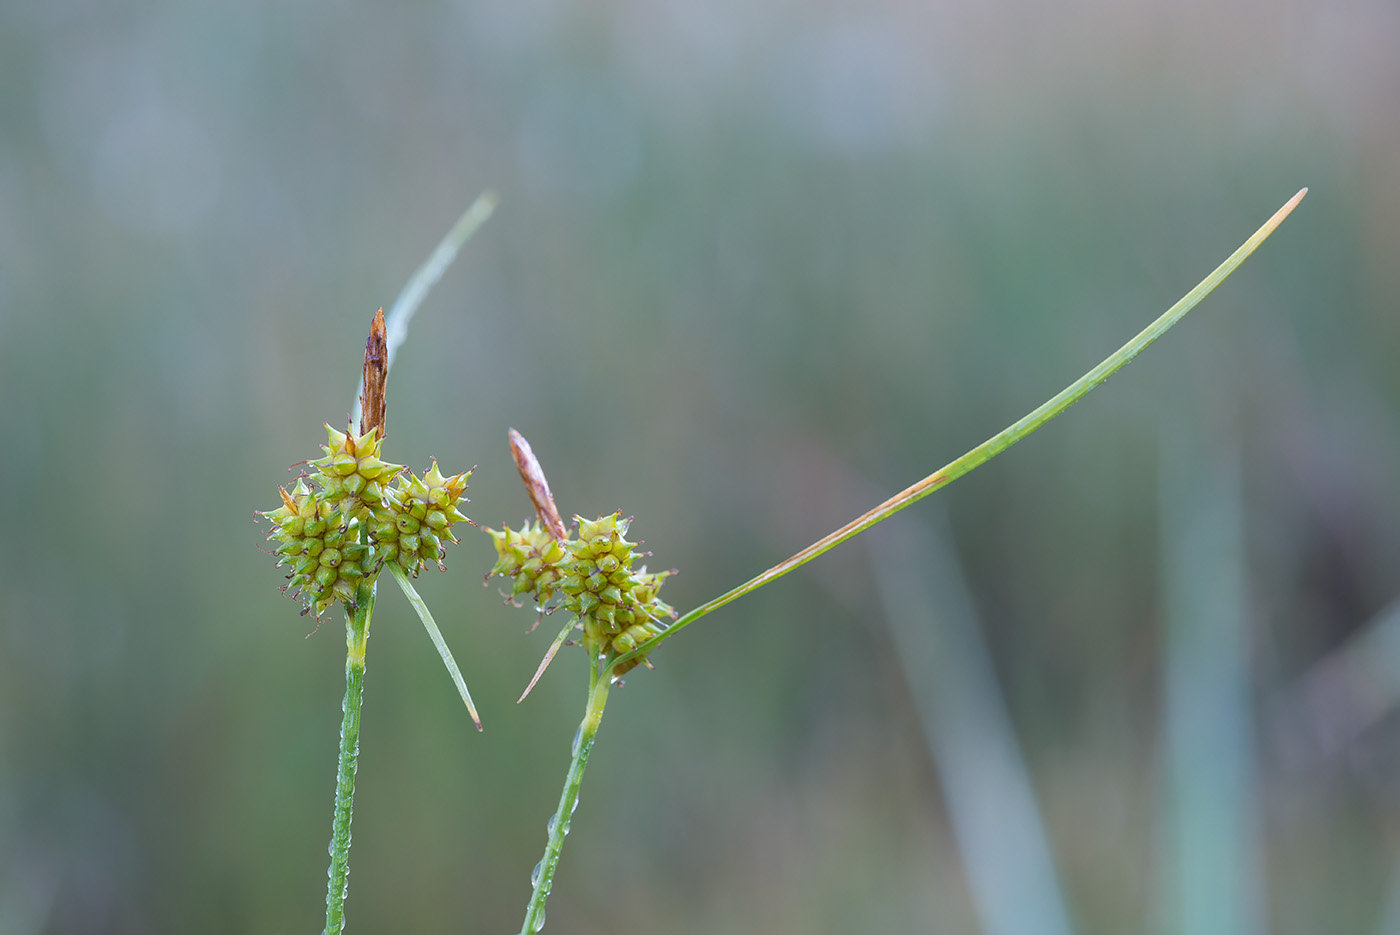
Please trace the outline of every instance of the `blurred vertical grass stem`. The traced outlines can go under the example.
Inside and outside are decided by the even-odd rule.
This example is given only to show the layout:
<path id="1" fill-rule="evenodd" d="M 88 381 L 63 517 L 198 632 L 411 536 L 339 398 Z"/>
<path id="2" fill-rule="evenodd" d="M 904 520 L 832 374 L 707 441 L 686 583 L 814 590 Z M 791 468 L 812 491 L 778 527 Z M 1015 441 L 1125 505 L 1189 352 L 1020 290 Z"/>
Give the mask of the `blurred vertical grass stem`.
<path id="1" fill-rule="evenodd" d="M 984 935 L 1070 935 L 1075 932 L 1029 775 L 946 517 L 936 510 L 926 523 L 909 516 L 892 522 L 866 540 L 887 627 L 942 788 L 952 829 L 962 856 L 970 894 Z"/>
<path id="2" fill-rule="evenodd" d="M 1162 889 L 1162 932 L 1243 935 L 1266 931 L 1262 863 L 1259 845 L 1256 778 L 1248 568 L 1244 531 L 1244 502 L 1238 452 L 1230 446 L 1213 444 L 1194 426 L 1170 418 L 1164 422 L 1160 502 L 1164 629 L 1163 664 L 1163 796 L 1158 844 Z"/>

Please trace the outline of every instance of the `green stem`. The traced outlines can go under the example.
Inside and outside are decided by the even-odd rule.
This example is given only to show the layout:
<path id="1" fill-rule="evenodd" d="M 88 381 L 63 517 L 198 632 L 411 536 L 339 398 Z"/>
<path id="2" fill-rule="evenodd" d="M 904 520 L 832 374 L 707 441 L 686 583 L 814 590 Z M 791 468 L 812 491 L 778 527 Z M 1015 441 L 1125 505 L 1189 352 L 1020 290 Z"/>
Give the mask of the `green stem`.
<path id="1" fill-rule="evenodd" d="M 595 662 L 590 667 L 590 683 L 585 715 L 573 742 L 571 762 L 556 811 L 548 826 L 548 838 L 544 855 L 532 874 L 533 889 L 521 931 L 522 935 L 532 935 L 542 929 L 545 921 L 545 904 L 551 889 L 564 839 L 568 833 L 570 820 L 577 803 L 582 779 L 601 721 L 611 681 Z M 591 659 L 597 660 L 597 646 L 588 647 Z"/>
<path id="2" fill-rule="evenodd" d="M 1174 325 L 1231 274 L 1291 212 L 1308 191 L 1304 187 L 1213 272 L 1150 325 L 1097 366 L 1029 414 L 949 464 L 842 527 L 747 582 L 686 613 L 662 633 L 612 661 L 613 668 L 644 655 L 694 621 L 784 575 L 918 501 L 993 458 L 1055 418 L 1124 366 Z"/>
<path id="3" fill-rule="evenodd" d="M 370 583 L 359 586 L 355 610 L 347 615 L 346 630 L 347 643 L 346 690 L 344 701 L 331 844 L 331 861 L 328 873 L 325 935 L 339 935 L 344 925 L 344 905 L 348 891 L 348 861 L 351 842 L 351 823 L 354 787 L 359 747 L 360 718 L 365 668 L 365 650 L 375 599 L 374 585 Z"/>

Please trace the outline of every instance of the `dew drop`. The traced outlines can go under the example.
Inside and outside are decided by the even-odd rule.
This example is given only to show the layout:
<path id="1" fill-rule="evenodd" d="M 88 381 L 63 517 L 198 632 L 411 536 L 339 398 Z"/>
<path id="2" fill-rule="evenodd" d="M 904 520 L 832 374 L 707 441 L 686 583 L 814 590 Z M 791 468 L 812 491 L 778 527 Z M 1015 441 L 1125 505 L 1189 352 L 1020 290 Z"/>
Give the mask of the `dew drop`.
<path id="1" fill-rule="evenodd" d="M 574 813 L 579 805 L 580 797 L 576 797 L 571 807 L 570 812 L 570 816 Z"/>
<path id="2" fill-rule="evenodd" d="M 572 742 L 571 753 L 572 756 L 577 756 L 581 747 L 582 737 L 582 729 L 581 726 L 576 731 Z"/>
<path id="3" fill-rule="evenodd" d="M 530 880 L 532 889 L 537 886 L 541 877 L 543 869 L 543 860 L 542 862 L 537 863 L 532 870 Z"/>
<path id="4" fill-rule="evenodd" d="M 557 823 L 557 814 L 555 815 L 551 815 L 548 821 L 546 831 L 548 836 L 553 836 Z"/>
<path id="5" fill-rule="evenodd" d="M 534 924 L 534 931 L 537 932 L 541 931 L 544 927 L 545 921 L 545 911 L 542 907 Z"/>

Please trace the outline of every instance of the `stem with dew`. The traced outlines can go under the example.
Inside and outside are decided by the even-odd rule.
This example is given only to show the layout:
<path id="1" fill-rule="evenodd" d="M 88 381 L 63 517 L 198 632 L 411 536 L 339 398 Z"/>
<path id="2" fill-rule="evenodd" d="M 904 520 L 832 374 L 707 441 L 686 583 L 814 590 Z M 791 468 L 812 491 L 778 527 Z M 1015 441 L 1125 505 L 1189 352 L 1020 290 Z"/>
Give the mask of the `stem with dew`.
<path id="1" fill-rule="evenodd" d="M 570 764 L 557 809 L 548 826 L 548 839 L 544 854 L 532 875 L 532 892 L 521 931 L 522 935 L 532 935 L 542 929 L 545 921 L 545 904 L 550 892 L 571 817 L 577 805 L 582 778 L 600 725 L 612 678 L 597 664 L 598 653 L 597 646 L 587 646 L 590 660 L 590 682 L 585 714 L 573 744 Z"/>
<path id="2" fill-rule="evenodd" d="M 347 614 L 346 631 L 347 642 L 346 691 L 344 700 L 331 843 L 331 861 L 328 872 L 325 935 L 339 935 L 344 925 L 344 906 L 348 891 L 348 861 L 351 842 L 351 822 L 355 779 L 359 746 L 360 720 L 365 668 L 365 650 L 375 599 L 375 589 L 372 582 L 359 586 L 354 612 Z"/>

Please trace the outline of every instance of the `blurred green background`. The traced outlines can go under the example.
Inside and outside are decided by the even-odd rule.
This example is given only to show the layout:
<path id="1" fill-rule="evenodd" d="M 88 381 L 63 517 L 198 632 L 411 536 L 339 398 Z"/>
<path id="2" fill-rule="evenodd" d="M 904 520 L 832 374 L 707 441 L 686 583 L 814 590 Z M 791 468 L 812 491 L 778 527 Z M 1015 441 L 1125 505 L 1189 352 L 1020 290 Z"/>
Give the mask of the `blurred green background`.
<path id="1" fill-rule="evenodd" d="M 550 905 L 548 931 L 718 933 L 1378 932 L 1400 924 L 1396 660 L 1385 608 L 1400 592 L 1400 8 L 1389 2 L 752 2 L 120 3 L 22 1 L 0 5 L 0 639 L 0 933 L 320 932 L 344 657 L 338 619 L 309 638 L 252 519 L 349 410 L 367 326 L 479 190 L 497 187 L 503 202 L 417 316 L 389 381 L 389 457 L 475 472 L 470 513 L 482 523 L 520 522 L 529 511 L 505 444 L 509 425 L 532 440 L 566 514 L 623 511 L 673 578 L 665 594 L 682 611 L 746 579 L 990 436 L 1103 358 L 1195 284 L 1303 184 L 1312 194 L 1251 261 L 1145 357 L 1043 432 L 879 530 L 687 630 L 613 694 Z M 565 651 L 530 699 L 513 704 L 550 638 L 479 578 L 494 559 L 488 538 L 472 531 L 421 584 L 479 702 L 487 731 L 475 733 L 411 609 L 386 581 L 370 641 L 348 918 L 350 932 L 516 932 L 586 685 L 579 651 Z"/>

